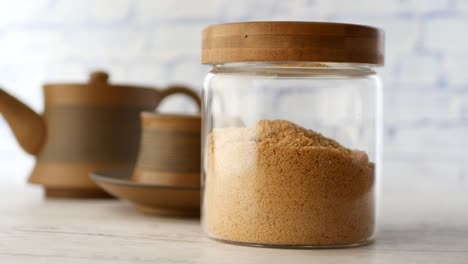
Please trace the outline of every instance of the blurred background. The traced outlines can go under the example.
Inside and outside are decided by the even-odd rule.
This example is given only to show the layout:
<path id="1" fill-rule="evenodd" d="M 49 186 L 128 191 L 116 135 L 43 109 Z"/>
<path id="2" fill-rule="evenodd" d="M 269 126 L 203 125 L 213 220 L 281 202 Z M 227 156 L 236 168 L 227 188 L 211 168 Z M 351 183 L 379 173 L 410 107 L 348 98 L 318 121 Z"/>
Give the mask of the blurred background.
<path id="1" fill-rule="evenodd" d="M 386 33 L 386 66 L 380 70 L 384 81 L 385 110 L 383 188 L 387 192 L 416 191 L 436 194 L 448 191 L 466 196 L 468 189 L 468 98 L 468 0 L 357 0 L 353 1 L 327 0 L 200 0 L 196 1 L 182 0 L 163 1 L 141 0 L 18 0 L 12 1 L 0 0 L 0 85 L 38 111 L 43 110 L 42 84 L 46 82 L 65 81 L 86 81 L 91 70 L 104 69 L 110 73 L 112 82 L 151 85 L 159 87 L 172 83 L 188 84 L 199 90 L 208 67 L 200 65 L 201 31 L 208 24 L 239 21 L 274 20 L 330 21 L 366 24 L 383 28 Z M 20 149 L 4 120 L 0 118 L 0 184 L 24 185 L 34 162 L 33 158 Z M 183 98 L 172 98 L 162 105 L 163 111 L 174 110 L 194 111 L 195 106 Z"/>

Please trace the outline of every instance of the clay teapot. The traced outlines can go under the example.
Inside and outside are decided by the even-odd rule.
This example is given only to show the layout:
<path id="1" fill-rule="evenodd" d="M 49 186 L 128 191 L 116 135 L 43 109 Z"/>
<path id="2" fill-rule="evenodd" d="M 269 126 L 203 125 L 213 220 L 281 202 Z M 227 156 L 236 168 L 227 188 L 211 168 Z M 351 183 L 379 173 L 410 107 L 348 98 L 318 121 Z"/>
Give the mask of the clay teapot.
<path id="1" fill-rule="evenodd" d="M 126 85 L 113 85 L 108 82 L 109 76 L 104 72 L 93 72 L 90 76 L 88 83 L 57 83 L 44 85 L 45 109 L 43 116 L 38 114 L 0 88 L 0 112 L 10 126 L 16 138 L 25 151 L 36 156 L 36 164 L 29 179 L 29 183 L 40 184 L 44 186 L 46 196 L 59 197 L 99 197 L 107 195 L 95 185 L 89 178 L 89 173 L 94 170 L 123 169 L 131 169 L 134 165 L 137 156 L 141 130 L 139 122 L 139 116 L 141 111 L 153 111 L 159 104 L 164 97 L 176 93 L 183 93 L 198 100 L 198 95 L 193 91 L 184 87 L 170 87 L 164 90 Z"/>

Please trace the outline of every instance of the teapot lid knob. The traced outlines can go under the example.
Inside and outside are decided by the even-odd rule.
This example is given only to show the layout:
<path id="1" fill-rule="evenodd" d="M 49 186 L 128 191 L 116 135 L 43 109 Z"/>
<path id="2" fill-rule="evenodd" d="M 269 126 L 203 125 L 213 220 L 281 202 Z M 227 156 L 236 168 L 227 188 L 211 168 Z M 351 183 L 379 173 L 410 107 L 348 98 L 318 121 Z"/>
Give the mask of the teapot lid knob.
<path id="1" fill-rule="evenodd" d="M 109 78 L 109 76 L 106 72 L 102 71 L 95 71 L 90 74 L 89 83 L 107 83 Z"/>

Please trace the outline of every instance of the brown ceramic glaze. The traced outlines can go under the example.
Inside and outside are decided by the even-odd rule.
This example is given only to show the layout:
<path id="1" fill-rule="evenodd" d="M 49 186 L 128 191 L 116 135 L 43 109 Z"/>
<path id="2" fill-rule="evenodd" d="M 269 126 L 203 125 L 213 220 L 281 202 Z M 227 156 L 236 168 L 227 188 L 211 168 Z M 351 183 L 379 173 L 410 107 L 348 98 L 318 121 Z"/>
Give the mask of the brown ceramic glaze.
<path id="1" fill-rule="evenodd" d="M 200 208 L 200 187 L 180 187 L 166 186 L 151 184 L 144 184 L 135 182 L 130 179 L 131 175 L 131 171 L 127 170 L 121 171 L 93 172 L 90 177 L 95 183 L 111 194 L 122 199 L 128 200 L 136 205 L 137 209 L 146 214 L 150 214 L 170 216 L 181 216 L 185 217 L 194 216 L 199 216 Z"/>
<path id="2" fill-rule="evenodd" d="M 88 177 L 90 171 L 98 169 L 124 169 L 132 168 L 136 160 L 141 131 L 139 123 L 139 112 L 155 109 L 163 97 L 175 93 L 184 93 L 190 96 L 194 96 L 194 92 L 184 87 L 171 87 L 164 91 L 160 91 L 152 88 L 123 85 L 112 85 L 108 83 L 108 75 L 103 72 L 93 72 L 88 83 L 80 84 L 76 83 L 50 84 L 44 85 L 45 105 L 45 111 L 42 116 L 37 114 L 16 99 L 0 89 L 0 111 L 10 125 L 21 146 L 28 152 L 37 156 L 37 163 L 28 182 L 44 185 L 47 196 L 84 197 L 96 197 L 107 196 Z"/>
<path id="3" fill-rule="evenodd" d="M 180 115 L 158 114 L 145 112 L 141 113 L 142 133 L 140 149 L 136 166 L 133 175 L 133 181 L 141 183 L 175 186 L 185 186 L 200 187 L 201 141 L 201 119 L 200 115 Z"/>

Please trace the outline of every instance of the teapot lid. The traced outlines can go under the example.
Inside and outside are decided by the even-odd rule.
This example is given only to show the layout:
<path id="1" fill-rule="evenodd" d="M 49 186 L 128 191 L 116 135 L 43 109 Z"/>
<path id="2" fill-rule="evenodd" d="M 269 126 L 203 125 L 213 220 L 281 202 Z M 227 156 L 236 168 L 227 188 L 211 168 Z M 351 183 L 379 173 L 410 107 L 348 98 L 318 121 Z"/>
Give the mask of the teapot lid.
<path id="1" fill-rule="evenodd" d="M 95 71 L 90 73 L 89 80 L 88 82 L 91 84 L 103 83 L 108 84 L 109 76 L 109 75 L 107 72 L 103 71 Z"/>
<path id="2" fill-rule="evenodd" d="M 154 88 L 142 86 L 119 84 L 113 84 L 109 83 L 109 74 L 104 71 L 93 71 L 89 76 L 88 82 L 84 83 L 48 83 L 44 85 L 44 90 L 46 103 L 51 102 L 59 104 L 81 104 L 104 105 L 108 104 L 112 105 L 116 104 L 121 105 L 145 105 L 152 106 L 156 100 L 157 94 Z"/>

